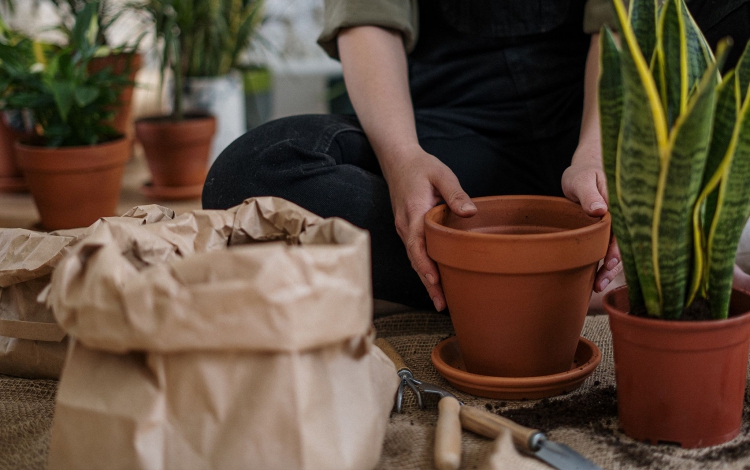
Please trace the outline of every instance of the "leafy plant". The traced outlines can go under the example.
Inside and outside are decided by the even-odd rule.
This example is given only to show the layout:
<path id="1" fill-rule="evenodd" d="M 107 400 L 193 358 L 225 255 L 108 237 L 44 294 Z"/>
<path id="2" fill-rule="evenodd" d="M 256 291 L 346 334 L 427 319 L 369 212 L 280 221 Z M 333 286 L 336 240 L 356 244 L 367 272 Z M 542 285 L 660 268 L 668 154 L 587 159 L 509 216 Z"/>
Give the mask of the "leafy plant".
<path id="1" fill-rule="evenodd" d="M 618 47 L 610 30 L 605 28 L 601 35 L 599 98 L 603 160 L 607 178 L 614 233 L 619 245 L 630 294 L 631 313 L 643 309 L 652 317 L 678 318 L 695 302 L 709 304 L 712 318 L 726 318 L 728 314 L 734 259 L 740 235 L 750 212 L 750 64 L 750 45 L 745 50 L 736 68 L 722 77 L 718 71 L 730 45 L 729 39 L 720 43 L 715 57 L 682 0 L 666 0 L 660 8 L 651 0 L 632 0 L 628 13 L 621 0 L 613 0 L 619 24 L 622 47 Z"/>
<path id="2" fill-rule="evenodd" d="M 8 29 L 4 23 L 0 23 L 0 110 L 28 110 L 34 122 L 38 141 L 49 147 L 84 145 L 92 145 L 117 138 L 118 134 L 110 125 L 122 89 L 129 84 L 127 78 L 113 74 L 109 68 L 90 74 L 87 66 L 101 45 L 97 40 L 97 2 L 90 2 L 78 12 L 70 37 L 70 43 L 64 47 L 44 46 Z"/>
<path id="3" fill-rule="evenodd" d="M 247 47 L 260 25 L 262 0 L 145 0 L 145 2 L 136 2 L 132 6 L 146 11 L 162 46 L 161 61 L 162 72 L 171 68 L 174 77 L 173 118 L 183 119 L 182 102 L 182 88 L 186 77 L 208 77 L 224 75 L 237 66 L 241 54 Z"/>

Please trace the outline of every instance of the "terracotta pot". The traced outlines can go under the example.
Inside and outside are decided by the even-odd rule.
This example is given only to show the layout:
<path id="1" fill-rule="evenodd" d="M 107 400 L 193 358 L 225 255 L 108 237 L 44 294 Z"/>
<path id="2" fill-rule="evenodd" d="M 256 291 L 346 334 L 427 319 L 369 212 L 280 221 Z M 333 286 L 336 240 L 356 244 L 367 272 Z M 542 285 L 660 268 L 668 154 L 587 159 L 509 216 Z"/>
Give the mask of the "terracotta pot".
<path id="1" fill-rule="evenodd" d="M 732 295 L 729 319 L 709 321 L 670 321 L 639 317 L 629 315 L 628 291 L 625 286 L 609 292 L 604 298 L 604 306 L 609 315 L 613 342 L 620 426 L 627 435 L 640 441 L 677 444 L 687 448 L 711 446 L 731 440 L 740 432 L 745 391 L 750 333 L 750 294 L 735 290 Z"/>
<path id="2" fill-rule="evenodd" d="M 42 227 L 51 230 L 89 226 L 101 217 L 115 215 L 119 197 L 124 166 L 130 156 L 130 141 L 126 137 L 110 142 L 92 146 L 49 148 L 15 143 L 19 166 L 24 170 L 33 197 L 40 214 Z"/>
<path id="3" fill-rule="evenodd" d="M 217 122 L 213 116 L 188 116 L 184 121 L 175 121 L 167 117 L 139 119 L 136 123 L 136 134 L 144 149 L 148 165 L 153 178 L 152 187 L 156 188 L 165 187 L 193 187 L 202 186 L 207 175 L 209 153 Z"/>
<path id="4" fill-rule="evenodd" d="M 112 72 L 118 75 L 122 75 L 127 71 L 128 80 L 134 82 L 136 74 L 142 65 L 142 58 L 139 54 L 133 53 L 120 53 L 92 59 L 88 67 L 89 73 L 95 73 L 102 70 L 107 67 L 112 67 Z M 132 115 L 132 104 L 133 85 L 124 88 L 120 96 L 120 101 L 121 105 L 117 111 L 111 125 L 116 129 L 119 134 L 126 135 L 132 138 L 132 132 L 130 128 L 130 124 Z"/>
<path id="5" fill-rule="evenodd" d="M 467 371 L 475 374 L 504 377 L 530 377 L 561 373 L 570 369 L 583 327 L 598 262 L 606 254 L 610 229 L 610 215 L 592 219 L 577 204 L 562 198 L 539 196 L 498 196 L 473 199 L 479 211 L 474 217 L 464 219 L 453 214 L 444 204 L 427 212 L 425 225 L 428 255 L 438 263 L 443 288 Z"/>
<path id="6" fill-rule="evenodd" d="M 4 115 L 0 115 L 0 192 L 9 192 L 26 191 L 28 188 L 21 170 L 17 164 L 15 152 L 15 143 L 21 138 L 26 135 L 13 129 L 7 123 Z"/>

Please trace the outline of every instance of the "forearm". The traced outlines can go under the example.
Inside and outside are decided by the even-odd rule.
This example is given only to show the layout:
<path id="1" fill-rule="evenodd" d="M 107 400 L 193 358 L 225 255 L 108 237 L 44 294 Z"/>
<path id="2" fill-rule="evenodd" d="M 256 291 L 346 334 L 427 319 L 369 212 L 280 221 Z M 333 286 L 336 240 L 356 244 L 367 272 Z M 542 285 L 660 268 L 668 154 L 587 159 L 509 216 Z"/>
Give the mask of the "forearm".
<path id="1" fill-rule="evenodd" d="M 386 178 L 390 172 L 397 171 L 399 161 L 419 146 L 417 138 L 414 116 L 409 89 L 406 55 L 400 33 L 373 26 L 359 26 L 340 31 L 338 38 L 338 47 L 347 89 L 354 108 L 365 132 L 378 158 Z"/>
<path id="2" fill-rule="evenodd" d="M 572 164 L 588 163 L 601 165 L 601 142 L 599 122 L 598 97 L 597 91 L 599 71 L 599 34 L 593 34 L 586 64 L 584 86 L 584 101 L 582 121 L 578 147 L 573 159 Z"/>

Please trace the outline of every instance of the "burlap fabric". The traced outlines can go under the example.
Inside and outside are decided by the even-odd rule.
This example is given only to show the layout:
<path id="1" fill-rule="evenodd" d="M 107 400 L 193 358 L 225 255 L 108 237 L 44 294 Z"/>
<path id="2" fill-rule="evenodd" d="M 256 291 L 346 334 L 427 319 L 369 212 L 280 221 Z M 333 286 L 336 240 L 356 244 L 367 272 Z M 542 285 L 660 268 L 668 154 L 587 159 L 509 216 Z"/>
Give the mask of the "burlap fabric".
<path id="1" fill-rule="evenodd" d="M 733 469 L 750 468 L 750 408 L 746 400 L 742 434 L 727 444 L 703 450 L 685 450 L 668 446 L 652 446 L 635 442 L 625 436 L 618 430 L 611 339 L 606 316 L 587 317 L 583 335 L 600 346 L 603 358 L 599 367 L 580 389 L 565 396 L 544 400 L 517 402 L 479 399 L 454 390 L 437 373 L 429 359 L 431 349 L 440 341 L 453 333 L 449 318 L 440 314 L 421 312 L 401 312 L 378 318 L 375 322 L 379 335 L 388 339 L 401 354 L 418 379 L 448 388 L 468 405 L 482 407 L 511 418 L 522 424 L 540 428 L 552 439 L 569 445 L 605 469 L 653 468 L 658 469 Z M 0 469 L 40 469 L 44 467 L 51 423 L 56 382 L 0 377 Z M 437 413 L 435 400 L 428 400 L 426 409 L 420 411 L 412 394 L 406 394 L 404 414 L 392 414 L 378 468 L 393 469 L 432 468 L 433 439 Z M 464 430 L 462 469 L 479 468 L 492 450 L 493 442 Z"/>

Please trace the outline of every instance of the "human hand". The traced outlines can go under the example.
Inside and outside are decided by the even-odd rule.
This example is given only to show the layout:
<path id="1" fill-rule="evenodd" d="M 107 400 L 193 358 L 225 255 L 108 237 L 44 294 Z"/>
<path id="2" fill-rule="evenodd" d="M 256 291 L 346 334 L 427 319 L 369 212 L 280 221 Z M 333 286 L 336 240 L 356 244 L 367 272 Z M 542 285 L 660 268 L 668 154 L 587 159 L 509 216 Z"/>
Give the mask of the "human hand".
<path id="1" fill-rule="evenodd" d="M 444 201 L 455 214 L 464 217 L 470 217 L 476 214 L 477 209 L 463 189 L 454 173 L 435 157 L 416 146 L 403 152 L 398 158 L 393 158 L 390 167 L 383 168 L 384 174 L 388 183 L 395 220 L 396 229 L 404 244 L 413 269 L 417 272 L 428 292 L 437 311 L 443 310 L 446 304 L 436 264 L 427 255 L 425 239 L 424 222 L 425 214 L 439 202 Z"/>
<path id="2" fill-rule="evenodd" d="M 576 163 L 574 158 L 574 163 L 565 170 L 562 177 L 562 186 L 565 196 L 572 201 L 580 203 L 584 211 L 591 216 L 600 217 L 608 211 L 606 179 L 599 159 L 587 159 Z M 597 273 L 594 284 L 594 292 L 600 292 L 607 287 L 622 269 L 622 264 L 620 260 L 620 253 L 614 235 L 611 234 L 608 249 L 603 262 Z"/>
<path id="3" fill-rule="evenodd" d="M 750 274 L 745 273 L 736 263 L 734 266 L 733 284 L 733 288 L 741 290 L 750 293 Z"/>

